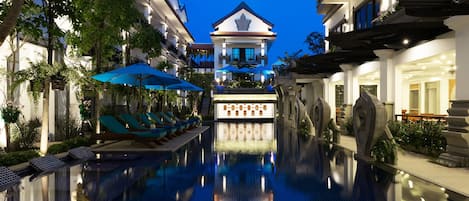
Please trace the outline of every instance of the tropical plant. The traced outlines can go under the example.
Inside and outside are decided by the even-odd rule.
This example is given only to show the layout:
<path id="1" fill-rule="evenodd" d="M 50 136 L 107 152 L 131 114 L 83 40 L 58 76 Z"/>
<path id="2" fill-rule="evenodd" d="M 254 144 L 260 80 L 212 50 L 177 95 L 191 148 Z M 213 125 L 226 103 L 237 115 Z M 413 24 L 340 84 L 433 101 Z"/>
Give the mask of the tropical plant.
<path id="1" fill-rule="evenodd" d="M 147 53 L 147 59 L 154 58 L 160 55 L 162 46 L 161 45 L 161 39 L 164 36 L 159 31 L 149 24 L 145 20 L 141 20 L 141 23 L 137 23 L 134 27 L 135 31 L 131 32 L 130 39 L 130 48 L 138 48 L 142 50 L 142 52 Z"/>
<path id="2" fill-rule="evenodd" d="M 425 154 L 434 158 L 446 150 L 446 140 L 442 133 L 444 126 L 442 123 L 438 122 L 427 121 L 415 122 L 402 123 L 402 122 L 393 121 L 388 123 L 391 132 L 395 139 L 397 144 L 401 147 L 406 150 L 415 152 Z"/>
<path id="3" fill-rule="evenodd" d="M 21 112 L 18 106 L 13 104 L 12 102 L 8 102 L 5 106 L 1 108 L 1 116 L 5 123 L 6 143 L 6 150 L 9 151 L 11 146 L 10 141 L 11 136 L 10 131 L 10 124 L 13 123 L 17 122 L 18 118 L 21 113 Z"/>
<path id="4" fill-rule="evenodd" d="M 123 31 L 129 31 L 134 24 L 143 18 L 141 13 L 137 9 L 134 1 L 124 0 L 102 0 L 98 1 L 92 0 L 73 0 L 70 6 L 74 9 L 74 14 L 71 18 L 74 32 L 69 34 L 68 41 L 76 51 L 77 56 L 85 54 L 91 56 L 93 65 L 95 68 L 94 73 L 100 73 L 105 66 L 112 66 L 112 56 L 115 55 L 115 47 L 123 45 L 125 42 L 122 36 Z M 99 132 L 99 122 L 96 121 L 100 111 L 101 103 L 100 99 L 101 95 L 99 90 L 94 90 L 95 95 L 95 109 L 96 132 Z M 90 86 L 100 86 L 95 83 Z M 89 83 L 94 83 L 90 81 Z"/>
<path id="5" fill-rule="evenodd" d="M 34 143 L 38 140 L 39 132 L 39 130 L 41 126 L 41 122 L 39 119 L 35 118 L 28 121 L 21 121 L 17 123 L 17 127 L 14 131 L 13 140 L 13 144 L 15 144 L 20 150 L 24 150 L 33 148 Z"/>
<path id="6" fill-rule="evenodd" d="M 31 89 L 34 102 L 37 102 L 39 100 L 40 92 L 43 92 L 46 87 L 44 87 L 45 80 L 50 80 L 54 76 L 58 74 L 62 74 L 67 76 L 71 76 L 78 77 L 78 72 L 71 72 L 74 70 L 68 68 L 63 65 L 57 64 L 51 65 L 45 62 L 46 61 L 42 61 L 37 63 L 31 63 L 31 67 L 26 69 L 21 70 L 13 73 L 13 75 L 16 79 L 12 86 L 13 89 L 17 88 L 20 84 L 26 81 L 30 81 L 30 89 Z"/>
<path id="7" fill-rule="evenodd" d="M 9 102 L 3 107 L 1 107 L 1 116 L 5 123 L 13 123 L 17 122 L 18 119 L 20 114 L 21 114 L 21 111 L 19 106 L 15 105 L 11 102 Z"/>
<path id="8" fill-rule="evenodd" d="M 72 138 L 78 136 L 80 132 L 80 126 L 78 123 L 78 121 L 72 118 L 67 118 L 63 117 L 65 118 L 59 118 L 56 122 L 57 126 L 55 138 L 56 141 L 60 141 Z"/>
<path id="9" fill-rule="evenodd" d="M 305 41 L 308 45 L 308 49 L 314 53 L 312 54 L 319 54 L 324 53 L 325 49 L 325 39 L 323 34 L 318 32 L 312 32 L 306 37 Z"/>
<path id="10" fill-rule="evenodd" d="M 379 162 L 394 164 L 396 163 L 397 155 L 397 145 L 394 140 L 390 139 L 382 138 L 381 139 L 377 141 L 377 143 L 373 146 L 371 151 L 371 155 L 374 161 Z"/>
<path id="11" fill-rule="evenodd" d="M 158 69 L 162 71 L 164 71 L 169 70 L 174 68 L 173 64 L 172 64 L 166 60 L 164 61 L 162 61 L 158 63 L 157 68 Z"/>

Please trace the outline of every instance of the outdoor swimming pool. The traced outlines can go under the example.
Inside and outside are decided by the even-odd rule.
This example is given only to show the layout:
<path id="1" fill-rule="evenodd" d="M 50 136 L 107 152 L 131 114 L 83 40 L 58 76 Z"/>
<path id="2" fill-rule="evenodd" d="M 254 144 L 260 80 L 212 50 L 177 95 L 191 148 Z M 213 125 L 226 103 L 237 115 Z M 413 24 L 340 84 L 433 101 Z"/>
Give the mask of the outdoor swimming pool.
<path id="1" fill-rule="evenodd" d="M 297 136 L 292 130 L 273 123 L 215 123 L 210 129 L 174 153 L 145 153 L 137 154 L 115 153 L 99 153 L 96 160 L 89 161 L 83 164 L 70 165 L 46 176 L 32 178 L 28 176 L 24 177 L 21 184 L 0 194 L 0 200 L 17 201 L 67 201 L 72 200 L 85 201 L 136 201 L 141 200 L 180 201 L 299 201 L 324 200 L 339 201 L 346 200 L 369 201 L 373 200 L 384 201 L 404 200 L 409 201 L 429 201 L 462 200 L 460 196 L 441 187 L 431 184 L 401 171 L 371 165 L 354 159 L 354 153 L 336 146 L 322 144 L 316 141 Z"/>

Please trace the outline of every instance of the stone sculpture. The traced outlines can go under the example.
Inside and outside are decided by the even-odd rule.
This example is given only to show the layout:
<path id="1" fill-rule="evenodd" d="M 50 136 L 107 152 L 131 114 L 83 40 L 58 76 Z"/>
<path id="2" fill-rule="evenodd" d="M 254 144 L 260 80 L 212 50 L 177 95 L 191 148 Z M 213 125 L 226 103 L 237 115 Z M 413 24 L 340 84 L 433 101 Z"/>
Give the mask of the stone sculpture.
<path id="1" fill-rule="evenodd" d="M 386 134 L 385 129 L 387 121 L 386 117 L 387 117 L 384 105 L 374 96 L 366 92 L 362 92 L 359 99 L 356 102 L 353 108 L 353 129 L 355 134 L 357 146 L 358 157 L 364 160 L 370 161 L 372 160 L 371 153 L 372 148 L 376 144 L 378 140 Z"/>
<path id="2" fill-rule="evenodd" d="M 330 119 L 331 112 L 330 107 L 326 101 L 323 98 L 319 97 L 318 98 L 313 108 L 313 112 L 312 117 L 313 117 L 312 121 L 315 128 L 316 137 L 319 139 L 323 139 L 323 136 L 324 130 L 328 128 L 328 126 Z"/>

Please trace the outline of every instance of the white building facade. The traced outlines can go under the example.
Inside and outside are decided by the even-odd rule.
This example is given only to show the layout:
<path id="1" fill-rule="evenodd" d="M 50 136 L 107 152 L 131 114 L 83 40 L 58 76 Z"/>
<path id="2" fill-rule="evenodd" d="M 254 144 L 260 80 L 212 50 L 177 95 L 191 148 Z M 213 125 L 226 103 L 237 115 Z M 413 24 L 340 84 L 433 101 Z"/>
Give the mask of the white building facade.
<path id="1" fill-rule="evenodd" d="M 210 33 L 213 45 L 214 45 L 214 56 L 215 78 L 217 80 L 223 81 L 227 79 L 229 80 L 233 79 L 231 73 L 219 72 L 218 69 L 231 65 L 239 68 L 244 67 L 250 68 L 261 65 L 266 67 L 268 64 L 268 57 L 267 53 L 272 43 L 276 38 L 276 33 L 272 32 L 273 24 L 254 12 L 246 3 L 243 2 L 231 12 L 213 24 L 214 31 Z M 255 75 L 254 80 L 260 80 L 260 75 Z"/>
<path id="2" fill-rule="evenodd" d="M 187 21 L 187 16 L 185 7 L 181 6 L 177 0 L 136 0 L 136 5 L 146 18 L 149 23 L 159 30 L 163 34 L 165 39 L 162 43 L 162 53 L 160 57 L 146 60 L 146 55 L 137 49 L 130 50 L 130 55 L 135 59 L 150 63 L 153 66 L 157 66 L 160 62 L 165 61 L 172 64 L 173 68 L 166 70 L 170 73 L 177 76 L 180 68 L 186 67 L 188 60 L 186 54 L 186 47 L 195 41 L 193 37 L 185 25 Z M 3 72 L 7 72 L 7 68 L 12 65 L 12 55 L 16 54 L 15 71 L 26 69 L 31 67 L 31 63 L 35 63 L 47 60 L 47 50 L 44 44 L 40 42 L 8 37 L 0 47 L 0 68 Z M 64 90 L 50 90 L 49 113 L 49 134 L 50 140 L 53 140 L 56 133 L 56 125 L 66 118 L 64 116 L 68 114 L 71 120 L 80 120 L 79 106 L 82 102 L 77 97 L 76 92 L 82 89 L 73 83 L 69 83 L 69 87 Z M 25 82 L 19 86 L 15 93 L 14 104 L 19 106 L 22 113 L 20 120 L 27 121 L 34 118 L 41 118 L 42 112 L 42 98 L 35 102 L 29 89 L 29 82 Z M 54 62 L 62 61 L 68 66 L 83 66 L 89 69 L 93 68 L 91 58 L 86 56 L 76 57 L 70 47 L 67 47 L 66 53 L 54 52 Z M 7 93 L 7 82 L 5 74 L 0 77 L 0 105 L 6 105 Z M 0 118 L 0 148 L 6 147 L 6 137 L 3 119 Z M 59 27 L 65 31 L 71 30 L 71 26 L 67 19 L 61 18 L 55 20 Z"/>
<path id="3" fill-rule="evenodd" d="M 194 42 L 194 38 L 188 29 L 185 24 L 188 20 L 185 6 L 179 4 L 178 0 L 137 0 L 137 6 L 144 15 L 149 23 L 155 28 L 161 32 L 164 38 L 162 42 L 162 48 L 161 55 L 157 58 L 152 58 L 148 61 L 151 66 L 158 66 L 160 62 L 167 62 L 174 67 L 166 71 L 178 77 L 179 68 L 184 68 L 188 66 L 187 48 Z M 141 51 L 137 49 L 133 49 L 131 52 L 131 56 L 136 58 L 141 61 L 146 61 L 146 55 L 141 53 Z"/>

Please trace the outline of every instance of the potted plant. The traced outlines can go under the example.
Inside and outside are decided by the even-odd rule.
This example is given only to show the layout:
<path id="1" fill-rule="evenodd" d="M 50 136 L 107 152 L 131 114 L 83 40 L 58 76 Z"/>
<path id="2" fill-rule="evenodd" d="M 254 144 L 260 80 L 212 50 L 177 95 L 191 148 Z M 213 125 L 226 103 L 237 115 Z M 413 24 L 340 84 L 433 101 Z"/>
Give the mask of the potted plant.
<path id="1" fill-rule="evenodd" d="M 16 123 L 18 120 L 19 116 L 21 113 L 19 106 L 15 105 L 11 102 L 7 102 L 7 104 L 0 109 L 2 118 L 3 119 L 5 123 L 6 139 L 6 149 L 9 150 L 10 142 L 10 124 L 12 123 Z"/>
<path id="2" fill-rule="evenodd" d="M 65 84 L 66 86 L 67 82 L 64 76 L 63 77 L 60 73 L 54 74 L 56 75 L 51 76 L 51 83 L 52 89 L 63 90 L 65 89 Z"/>

